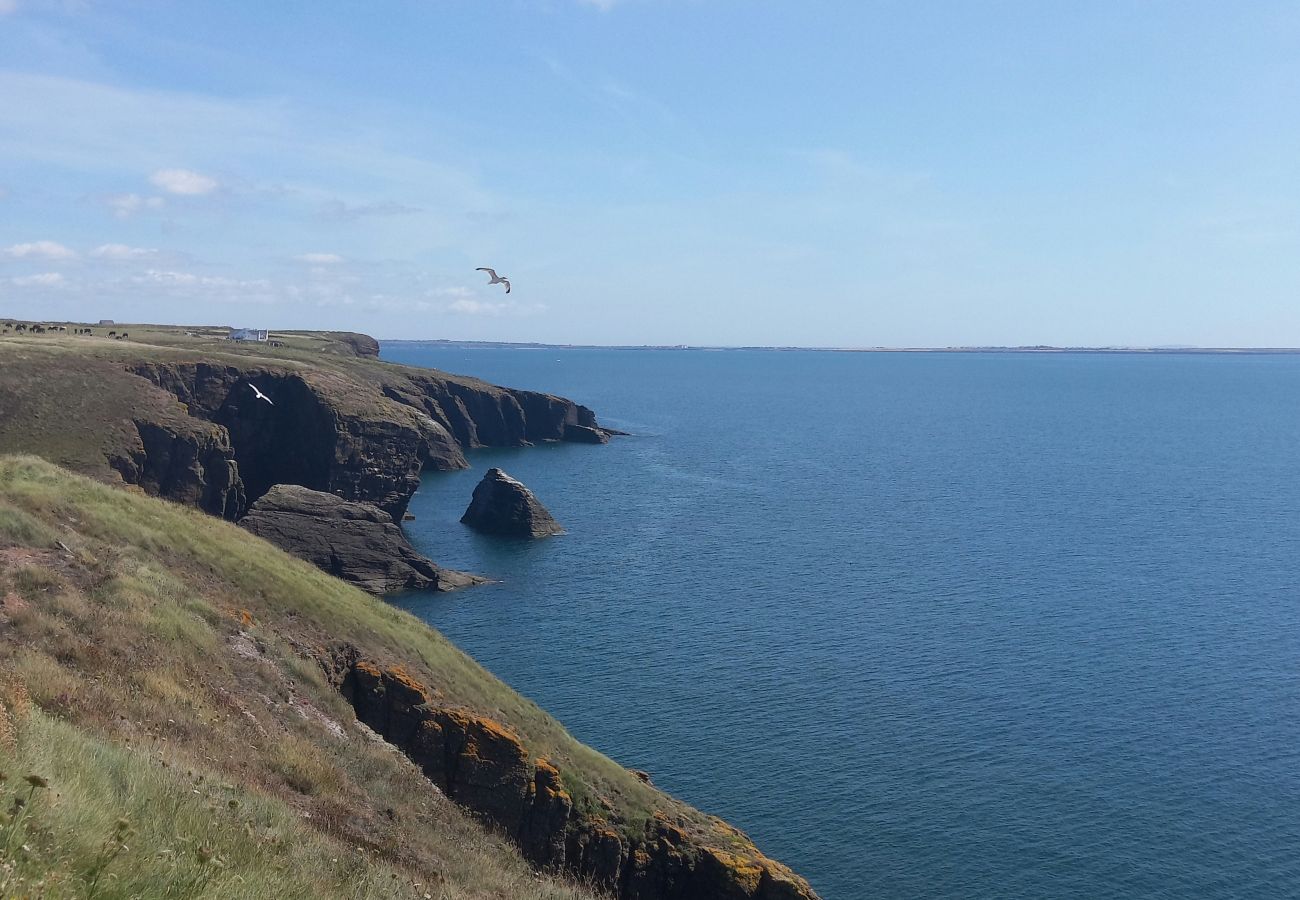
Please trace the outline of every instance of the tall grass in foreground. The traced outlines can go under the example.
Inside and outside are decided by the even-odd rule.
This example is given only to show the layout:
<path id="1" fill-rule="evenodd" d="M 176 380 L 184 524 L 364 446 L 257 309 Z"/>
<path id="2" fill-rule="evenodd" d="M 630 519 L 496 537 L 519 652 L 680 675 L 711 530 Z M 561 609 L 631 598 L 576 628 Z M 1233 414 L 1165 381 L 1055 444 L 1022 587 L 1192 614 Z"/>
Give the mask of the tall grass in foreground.
<path id="1" fill-rule="evenodd" d="M 22 727 L 16 749 L 0 748 L 0 772 L 27 772 L 39 785 L 11 773 L 3 784 L 6 810 L 0 821 L 0 897 L 65 898 L 323 898 L 327 897 L 380 898 L 403 897 L 461 900 L 483 897 L 589 900 L 593 895 L 583 889 L 536 876 L 521 865 L 502 865 L 503 845 L 486 834 L 457 848 L 443 874 L 419 876 L 317 833 L 283 803 L 204 773 L 95 740 L 76 728 L 33 710 Z"/>
<path id="2" fill-rule="evenodd" d="M 394 629 L 395 612 L 225 524 L 175 506 L 79 479 L 38 460 L 0 458 L 0 774 L 0 898 L 66 898 L 427 898 L 431 900 L 595 900 L 585 887 L 532 871 L 512 845 L 485 830 L 429 785 L 405 758 L 358 730 L 346 702 L 298 648 L 337 633 L 385 649 L 379 635 Z M 472 678 L 475 667 L 428 629 L 422 659 L 445 657 L 453 671 Z M 478 688 L 524 704 L 495 680 Z"/>

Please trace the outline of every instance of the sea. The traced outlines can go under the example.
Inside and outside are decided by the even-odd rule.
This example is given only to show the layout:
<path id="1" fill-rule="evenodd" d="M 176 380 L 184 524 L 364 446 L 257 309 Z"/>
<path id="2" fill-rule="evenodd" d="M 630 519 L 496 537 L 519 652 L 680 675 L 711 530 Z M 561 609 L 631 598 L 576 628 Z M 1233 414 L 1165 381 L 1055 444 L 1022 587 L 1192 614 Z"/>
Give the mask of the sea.
<path id="1" fill-rule="evenodd" d="M 575 736 L 625 765 L 649 771 L 658 787 L 745 830 L 764 852 L 804 874 L 826 900 L 884 897 L 1262 898 L 1300 896 L 1300 356 L 1235 354 L 933 353 L 474 348 L 385 344 L 383 358 L 565 395 L 595 409 L 602 423 L 630 433 L 604 446 L 565 444 L 471 453 L 469 471 L 425 474 L 406 527 L 415 546 L 441 564 L 492 576 L 498 583 L 453 594 L 410 594 L 397 600 L 563 722 Z M 568 531 L 534 543 L 485 538 L 457 523 L 478 480 L 493 465 L 526 482 Z"/>

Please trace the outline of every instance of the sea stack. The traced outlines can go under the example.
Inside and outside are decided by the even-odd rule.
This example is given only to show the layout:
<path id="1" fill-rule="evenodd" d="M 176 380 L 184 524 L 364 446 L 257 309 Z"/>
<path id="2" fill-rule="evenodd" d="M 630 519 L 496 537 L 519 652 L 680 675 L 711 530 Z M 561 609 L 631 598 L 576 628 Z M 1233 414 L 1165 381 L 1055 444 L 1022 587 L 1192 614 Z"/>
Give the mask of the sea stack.
<path id="1" fill-rule="evenodd" d="M 491 468 L 474 490 L 470 505 L 462 517 L 461 522 L 483 533 L 507 537 L 536 538 L 563 533 L 563 528 L 527 487 L 498 468 Z"/>

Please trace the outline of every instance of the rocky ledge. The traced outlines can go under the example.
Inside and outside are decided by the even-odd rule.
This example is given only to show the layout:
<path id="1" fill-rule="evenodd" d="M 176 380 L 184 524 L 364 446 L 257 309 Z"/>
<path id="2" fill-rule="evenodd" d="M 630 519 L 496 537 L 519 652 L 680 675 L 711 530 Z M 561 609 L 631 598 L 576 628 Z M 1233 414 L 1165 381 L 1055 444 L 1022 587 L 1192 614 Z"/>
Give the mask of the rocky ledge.
<path id="1" fill-rule="evenodd" d="M 563 774 L 552 761 L 534 756 L 519 736 L 498 721 L 443 702 L 439 692 L 419 682 L 400 666 L 384 666 L 363 658 L 349 645 L 336 645 L 319 660 L 329 677 L 352 705 L 359 720 L 409 757 L 438 789 L 511 838 L 529 859 L 541 867 L 566 871 L 605 890 L 620 900 L 818 900 L 812 888 L 790 869 L 762 854 L 745 835 L 715 817 L 699 822 L 674 821 L 662 810 L 653 812 L 648 821 L 634 825 L 610 820 L 603 807 L 579 804 L 566 788 Z"/>
<path id="2" fill-rule="evenodd" d="M 295 485 L 276 485 L 258 500 L 240 521 L 240 526 L 321 569 L 376 596 L 406 589 L 447 590 L 483 583 L 486 579 L 440 567 L 414 550 L 391 517 L 373 505 L 346 501 L 336 496 Z"/>
<path id="3" fill-rule="evenodd" d="M 460 521 L 477 531 L 505 537 L 536 538 L 563 533 L 563 528 L 527 487 L 498 468 L 490 468 L 475 488 L 470 504 Z"/>

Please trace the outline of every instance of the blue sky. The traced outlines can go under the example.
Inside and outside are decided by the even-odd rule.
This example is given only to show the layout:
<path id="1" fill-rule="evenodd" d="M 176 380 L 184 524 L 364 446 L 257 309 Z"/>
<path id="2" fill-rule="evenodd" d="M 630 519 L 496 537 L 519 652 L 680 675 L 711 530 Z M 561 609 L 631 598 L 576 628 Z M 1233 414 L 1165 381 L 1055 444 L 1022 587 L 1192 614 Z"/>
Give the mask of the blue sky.
<path id="1" fill-rule="evenodd" d="M 0 0 L 0 315 L 352 329 L 389 337 L 613 343 L 943 346 L 988 344 L 1300 346 L 1300 6 L 1292 2 L 860 2 L 816 0 L 378 0 L 374 3 Z M 473 269 L 493 265 L 515 282 L 509 297 Z"/>

